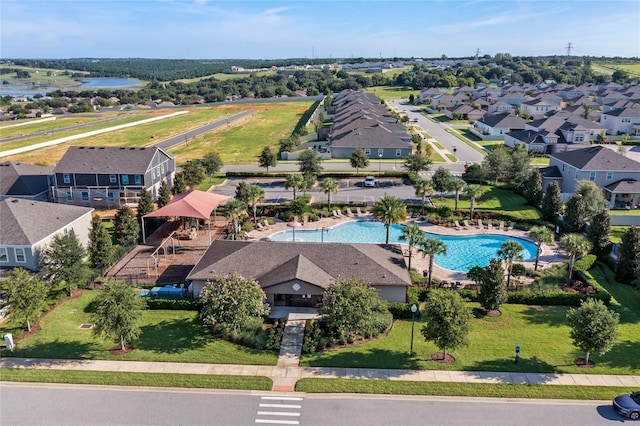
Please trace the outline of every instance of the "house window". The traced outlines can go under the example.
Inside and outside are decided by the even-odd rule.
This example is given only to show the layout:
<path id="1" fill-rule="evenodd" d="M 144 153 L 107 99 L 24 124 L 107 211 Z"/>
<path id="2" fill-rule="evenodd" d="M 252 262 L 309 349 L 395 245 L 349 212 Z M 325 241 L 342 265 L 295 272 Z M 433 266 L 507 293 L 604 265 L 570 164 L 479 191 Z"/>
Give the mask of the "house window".
<path id="1" fill-rule="evenodd" d="M 108 201 L 114 201 L 114 192 L 110 191 L 109 191 L 107 195 Z"/>
<path id="2" fill-rule="evenodd" d="M 151 170 L 152 172 L 152 180 L 155 180 L 156 177 L 155 168 Z"/>
<path id="3" fill-rule="evenodd" d="M 563 163 L 562 167 L 562 171 L 565 171 L 565 166 Z"/>
<path id="4" fill-rule="evenodd" d="M 129 182 L 129 176 L 127 175 L 122 175 L 121 177 L 121 181 L 123 185 L 127 185 Z"/>
<path id="5" fill-rule="evenodd" d="M 161 164 L 161 173 L 164 174 L 165 172 L 164 164 L 165 163 Z"/>
<path id="6" fill-rule="evenodd" d="M 68 174 L 63 174 L 63 181 L 65 184 L 69 184 L 70 182 L 70 175 Z"/>
<path id="7" fill-rule="evenodd" d="M 382 157 L 384 154 L 384 150 L 382 149 L 378 149 L 378 157 Z"/>
<path id="8" fill-rule="evenodd" d="M 0 250 L 0 262 L 8 262 L 8 256 L 7 249 L 3 247 L 1 247 Z"/>
<path id="9" fill-rule="evenodd" d="M 73 201 L 74 199 L 74 195 L 72 190 L 67 190 L 66 193 L 66 200 L 69 201 Z"/>
<path id="10" fill-rule="evenodd" d="M 597 172 L 593 171 L 589 173 L 589 180 L 591 181 L 595 181 L 596 177 L 596 173 Z"/>
<path id="11" fill-rule="evenodd" d="M 371 154 L 371 149 L 368 148 L 364 149 L 364 151 L 365 155 L 370 156 Z"/>
<path id="12" fill-rule="evenodd" d="M 607 172 L 606 176 L 606 180 L 613 180 L 613 172 L 609 171 L 610 172 Z"/>
<path id="13" fill-rule="evenodd" d="M 81 191 L 81 200 L 84 201 L 88 201 L 89 199 L 89 192 L 87 191 Z"/>
<path id="14" fill-rule="evenodd" d="M 402 155 L 402 150 L 400 149 L 396 149 L 396 157 L 401 157 Z"/>
<path id="15" fill-rule="evenodd" d="M 115 174 L 111 174 L 110 176 L 109 174 L 109 179 L 110 183 L 117 183 L 117 178 Z"/>
<path id="16" fill-rule="evenodd" d="M 136 185 L 141 185 L 141 180 L 142 182 L 141 175 L 135 175 L 134 177 L 134 181 Z"/>
<path id="17" fill-rule="evenodd" d="M 25 249 L 23 248 L 16 248 L 14 249 L 15 253 L 16 262 L 20 263 L 24 263 L 26 262 Z"/>
<path id="18" fill-rule="evenodd" d="M 584 140 L 584 136 L 582 135 L 576 135 L 575 138 L 575 142 L 583 142 Z"/>

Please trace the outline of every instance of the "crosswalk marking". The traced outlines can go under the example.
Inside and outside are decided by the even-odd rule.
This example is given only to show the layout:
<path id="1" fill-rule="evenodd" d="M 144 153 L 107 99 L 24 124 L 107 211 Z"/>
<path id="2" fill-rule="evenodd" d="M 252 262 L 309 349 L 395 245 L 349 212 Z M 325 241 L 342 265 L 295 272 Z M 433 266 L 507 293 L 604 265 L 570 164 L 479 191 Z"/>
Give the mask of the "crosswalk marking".
<path id="1" fill-rule="evenodd" d="M 283 416 L 299 417 L 301 413 L 291 412 L 274 412 L 262 411 L 258 411 L 257 415 L 271 415 L 276 416 L 274 415 Z"/>
<path id="2" fill-rule="evenodd" d="M 302 405 L 282 404 L 259 404 L 259 407 L 268 408 L 283 408 L 300 409 Z"/>
<path id="3" fill-rule="evenodd" d="M 268 396 L 264 396 L 260 398 L 264 400 L 274 400 L 293 401 L 301 401 L 304 399 L 301 397 L 280 397 Z"/>
<path id="4" fill-rule="evenodd" d="M 302 404 L 295 404 L 295 402 L 302 402 L 304 398 L 300 397 L 270 396 L 262 396 L 259 405 L 259 411 L 257 411 L 255 423 L 259 424 L 299 425 L 300 411 Z M 292 403 L 282 403 L 280 402 L 294 402 Z M 268 410 L 273 408 L 273 411 Z M 291 418 L 297 418 L 295 420 Z"/>
<path id="5" fill-rule="evenodd" d="M 297 425 L 299 424 L 299 421 L 276 420 L 261 419 L 257 419 L 256 418 L 255 423 L 276 424 Z"/>

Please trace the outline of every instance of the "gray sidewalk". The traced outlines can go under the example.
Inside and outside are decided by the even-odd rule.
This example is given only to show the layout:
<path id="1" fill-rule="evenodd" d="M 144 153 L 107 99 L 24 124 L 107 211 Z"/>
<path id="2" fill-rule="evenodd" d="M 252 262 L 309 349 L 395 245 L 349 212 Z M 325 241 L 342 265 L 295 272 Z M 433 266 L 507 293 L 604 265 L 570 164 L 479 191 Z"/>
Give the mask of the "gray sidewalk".
<path id="1" fill-rule="evenodd" d="M 503 384 L 534 384 L 596 386 L 623 386 L 640 388 L 640 375 L 610 375 L 531 373 L 452 371 L 428 370 L 424 371 L 383 369 L 347 368 L 324 368 L 289 366 L 214 364 L 130 361 L 33 359 L 25 358 L 1 358 L 0 367 L 11 368 L 27 368 L 69 370 L 163 373 L 258 376 L 270 377 L 274 382 L 273 390 L 284 391 L 294 391 L 297 380 L 304 378 L 334 378 L 409 381 Z"/>

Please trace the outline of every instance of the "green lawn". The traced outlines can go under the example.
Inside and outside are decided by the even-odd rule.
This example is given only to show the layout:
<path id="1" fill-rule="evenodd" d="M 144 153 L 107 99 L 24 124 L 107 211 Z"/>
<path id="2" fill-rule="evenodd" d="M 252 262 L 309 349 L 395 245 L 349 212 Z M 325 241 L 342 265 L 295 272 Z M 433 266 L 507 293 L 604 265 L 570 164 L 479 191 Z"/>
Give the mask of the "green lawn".
<path id="1" fill-rule="evenodd" d="M 259 390 L 267 391 L 272 389 L 272 380 L 266 377 L 258 376 L 209 375 L 193 374 L 155 373 L 112 372 L 92 371 L 57 370 L 0 368 L 0 375 L 3 381 L 46 383 L 65 383 L 128 386 L 139 386 L 191 388 L 228 389 Z"/>
<path id="2" fill-rule="evenodd" d="M 420 91 L 418 90 L 406 89 L 399 86 L 378 86 L 365 89 L 365 93 L 372 93 L 379 97 L 379 98 L 387 100 L 392 99 L 400 99 L 404 98 L 408 101 L 409 94 L 413 94 L 417 97 Z"/>
<path id="3" fill-rule="evenodd" d="M 142 334 L 139 340 L 134 343 L 134 350 L 127 354 L 119 356 L 110 355 L 109 351 L 116 343 L 109 341 L 103 341 L 93 336 L 91 331 L 78 328 L 83 323 L 90 323 L 90 303 L 96 295 L 97 291 L 85 291 L 81 297 L 67 301 L 40 320 L 41 330 L 17 343 L 17 348 L 12 352 L 2 351 L 2 356 L 71 359 L 92 359 L 181 362 L 224 363 L 274 365 L 277 361 L 277 353 L 272 351 L 262 351 L 252 350 L 214 337 L 199 319 L 196 311 L 178 311 L 146 310 L 141 321 Z M 0 325 L 0 334 L 11 332 L 18 338 L 23 332 L 9 320 Z"/>
<path id="4" fill-rule="evenodd" d="M 43 119 L 37 119 L 21 121 L 20 124 L 28 122 L 31 124 L 16 126 L 12 126 L 13 122 L 5 122 L 0 128 L 3 138 L 7 138 L 20 135 L 25 135 L 38 132 L 47 131 L 54 131 L 53 136 L 56 136 L 55 130 L 65 127 L 69 127 L 79 124 L 84 124 L 105 119 L 105 117 L 93 116 L 89 117 L 82 114 L 74 114 L 74 117 L 66 117 L 56 118 L 55 120 L 43 121 Z M 119 121 L 113 121 L 111 125 L 116 125 Z"/>
<path id="5" fill-rule="evenodd" d="M 512 191 L 490 186 L 482 186 L 485 193 L 474 205 L 474 213 L 482 211 L 508 215 L 517 219 L 540 219 L 540 213 L 536 208 L 525 205 L 525 199 Z M 441 200 L 440 196 L 437 194 L 431 197 L 434 203 L 437 207 L 444 205 L 448 206 L 453 209 L 455 205 L 455 200 L 453 196 L 445 197 Z M 462 211 L 468 212 L 470 207 L 470 199 L 461 194 L 459 199 L 458 208 Z"/>
<path id="6" fill-rule="evenodd" d="M 611 226 L 610 237 L 611 241 L 615 243 L 621 243 L 621 239 L 622 235 L 630 228 L 627 226 Z"/>
<path id="7" fill-rule="evenodd" d="M 549 166 L 549 163 L 550 161 L 548 157 L 533 157 L 531 160 L 531 165 L 534 166 Z"/>
<path id="8" fill-rule="evenodd" d="M 603 356 L 592 355 L 597 367 L 587 370 L 576 367 L 572 360 L 585 355 L 573 347 L 569 334 L 569 327 L 565 325 L 566 307 L 548 306 L 502 305 L 502 315 L 497 318 L 475 317 L 473 321 L 468 346 L 449 352 L 456 358 L 454 363 L 444 365 L 431 360 L 430 355 L 440 350 L 435 345 L 422 339 L 419 332 L 423 320 L 416 321 L 416 333 L 414 344 L 415 357 L 409 357 L 411 329 L 411 321 L 396 320 L 392 330 L 386 337 L 348 348 L 303 356 L 301 363 L 307 366 L 321 367 L 378 368 L 436 370 L 582 373 L 599 374 L 637 374 L 640 368 L 640 360 L 636 357 L 640 350 L 640 341 L 637 336 L 640 316 L 627 304 L 614 308 L 626 314 L 620 326 L 621 340 L 613 350 Z M 520 364 L 514 364 L 514 349 L 516 342 L 522 346 Z M 477 308 L 478 304 L 468 304 L 470 309 Z"/>
<path id="9" fill-rule="evenodd" d="M 586 386 L 532 385 L 508 384 L 448 383 L 442 382 L 421 382 L 378 380 L 341 379 L 300 379 L 296 385 L 296 391 L 311 393 L 355 393 L 378 394 L 419 395 L 452 396 L 493 397 L 504 398 L 569 399 L 592 400 L 609 400 L 618 395 L 632 392 L 633 388 L 620 387 Z"/>
<path id="10" fill-rule="evenodd" d="M 609 211 L 610 215 L 634 216 L 640 216 L 640 209 L 614 209 L 616 210 L 611 210 Z"/>

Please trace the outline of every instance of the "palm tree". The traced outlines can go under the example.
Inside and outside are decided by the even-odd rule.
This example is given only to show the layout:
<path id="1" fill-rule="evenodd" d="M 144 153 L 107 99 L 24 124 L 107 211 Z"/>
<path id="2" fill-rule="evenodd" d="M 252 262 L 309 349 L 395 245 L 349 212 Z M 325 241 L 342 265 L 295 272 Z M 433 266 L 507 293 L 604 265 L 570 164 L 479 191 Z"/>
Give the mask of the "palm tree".
<path id="1" fill-rule="evenodd" d="M 231 219 L 233 228 L 233 239 L 236 240 L 238 235 L 238 229 L 240 220 L 248 215 L 247 210 L 247 206 L 244 202 L 234 199 L 225 204 L 227 211 L 227 216 Z"/>
<path id="2" fill-rule="evenodd" d="M 461 179 L 454 178 L 453 180 L 452 178 L 450 185 L 451 185 L 451 189 L 454 190 L 455 194 L 455 206 L 454 210 L 457 214 L 458 208 L 459 197 L 460 191 L 464 189 L 466 185 L 465 181 Z"/>
<path id="3" fill-rule="evenodd" d="M 510 281 L 512 270 L 514 260 L 523 260 L 522 251 L 525 249 L 522 245 L 514 240 L 509 240 L 502 243 L 501 247 L 496 253 L 500 259 L 504 259 L 507 264 L 507 288 L 511 287 L 510 286 Z"/>
<path id="4" fill-rule="evenodd" d="M 265 201 L 266 197 L 264 189 L 259 186 L 254 184 L 249 186 L 246 193 L 247 201 L 251 204 L 253 213 L 253 219 L 254 223 L 257 223 L 257 204 Z"/>
<path id="5" fill-rule="evenodd" d="M 581 257 L 591 250 L 591 244 L 583 235 L 572 233 L 563 236 L 560 241 L 559 247 L 566 252 L 569 259 L 568 266 L 567 285 L 571 285 L 572 272 L 576 259 Z"/>
<path id="6" fill-rule="evenodd" d="M 541 247 L 542 243 L 549 244 L 554 241 L 554 233 L 548 228 L 544 226 L 535 226 L 530 229 L 529 236 L 536 244 L 537 248 L 535 262 L 534 270 L 537 271 L 539 259 L 541 252 Z"/>
<path id="7" fill-rule="evenodd" d="M 420 243 L 424 237 L 425 233 L 416 225 L 409 225 L 402 228 L 402 233 L 400 239 L 408 242 L 408 270 L 411 271 L 411 264 L 413 252 L 414 247 Z"/>
<path id="8" fill-rule="evenodd" d="M 389 235 L 390 225 L 393 223 L 399 223 L 405 221 L 407 218 L 407 212 L 406 207 L 400 199 L 394 196 L 386 195 L 379 199 L 373 207 L 372 212 L 372 216 L 376 219 L 384 222 L 386 229 L 386 239 L 385 244 L 389 244 Z"/>
<path id="9" fill-rule="evenodd" d="M 427 196 L 432 195 L 434 190 L 432 181 L 427 179 L 418 179 L 414 182 L 415 194 L 416 196 L 421 197 L 421 215 L 424 215 L 424 210 L 426 198 Z"/>
<path id="10" fill-rule="evenodd" d="M 464 192 L 466 196 L 470 197 L 470 219 L 473 220 L 474 205 L 477 198 L 481 197 L 484 193 L 480 185 L 468 185 L 464 187 Z"/>
<path id="11" fill-rule="evenodd" d="M 304 189 L 306 185 L 304 178 L 301 174 L 289 174 L 285 183 L 285 189 L 293 189 L 293 199 L 296 200 L 297 191 Z"/>
<path id="12" fill-rule="evenodd" d="M 440 254 L 446 254 L 447 250 L 446 246 L 443 242 L 436 238 L 424 238 L 419 244 L 423 257 L 429 256 L 428 281 L 428 288 L 432 287 L 431 286 L 432 278 L 432 271 L 434 259 L 435 255 Z"/>
<path id="13" fill-rule="evenodd" d="M 331 178 L 327 178 L 322 181 L 321 186 L 325 194 L 327 194 L 328 204 L 328 208 L 330 212 L 331 210 L 331 193 L 338 193 L 339 188 L 339 184 L 338 183 L 335 179 Z"/>

